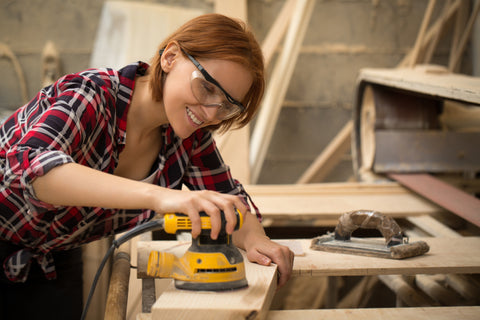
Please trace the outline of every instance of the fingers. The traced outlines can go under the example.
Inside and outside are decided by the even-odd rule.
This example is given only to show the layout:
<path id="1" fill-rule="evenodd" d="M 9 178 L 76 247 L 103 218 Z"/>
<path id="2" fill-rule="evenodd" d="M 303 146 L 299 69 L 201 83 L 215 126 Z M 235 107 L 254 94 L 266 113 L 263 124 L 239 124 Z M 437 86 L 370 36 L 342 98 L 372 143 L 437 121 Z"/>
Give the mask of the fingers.
<path id="1" fill-rule="evenodd" d="M 282 262 L 281 263 L 277 263 L 279 275 L 280 275 L 278 281 L 278 288 L 280 288 L 287 283 L 287 282 L 291 277 L 293 267 L 294 257 L 294 253 L 290 250 L 287 248 L 288 250 L 283 257 L 284 258 Z"/>
<path id="2" fill-rule="evenodd" d="M 223 194 L 211 191 L 196 191 L 189 194 L 191 198 L 188 202 L 184 212 L 188 215 L 192 223 L 192 229 L 191 233 L 193 238 L 196 238 L 201 232 L 201 222 L 199 212 L 203 211 L 210 217 L 211 225 L 211 232 L 210 236 L 213 240 L 217 239 L 222 227 L 222 221 L 221 212 L 223 211 L 225 217 L 226 223 L 225 229 L 228 234 L 232 234 L 237 223 L 237 219 L 235 209 L 236 207 L 241 212 L 245 212 L 247 209 L 240 197 L 232 195 Z"/>
<path id="3" fill-rule="evenodd" d="M 258 249 L 247 252 L 247 256 L 250 261 L 255 262 L 259 264 L 267 266 L 274 262 L 277 266 L 277 270 L 279 275 L 278 280 L 278 289 L 285 285 L 290 278 L 291 278 L 294 260 L 294 254 L 289 248 L 285 246 L 279 245 L 271 241 L 268 242 L 272 243 L 266 247 L 258 248 Z"/>

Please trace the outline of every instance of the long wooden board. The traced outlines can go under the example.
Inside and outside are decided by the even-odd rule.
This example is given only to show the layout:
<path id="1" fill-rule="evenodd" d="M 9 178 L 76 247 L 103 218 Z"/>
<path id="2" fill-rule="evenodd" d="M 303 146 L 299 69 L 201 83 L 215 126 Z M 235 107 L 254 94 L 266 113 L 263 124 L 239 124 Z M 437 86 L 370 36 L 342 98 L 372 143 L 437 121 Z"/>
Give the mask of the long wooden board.
<path id="1" fill-rule="evenodd" d="M 350 276 L 396 274 L 410 275 L 421 274 L 465 274 L 480 273 L 480 237 L 442 238 L 413 238 L 409 241 L 425 240 L 430 247 L 430 251 L 424 255 L 416 257 L 400 260 L 387 259 L 310 250 L 310 239 L 293 240 L 302 246 L 304 255 L 295 257 L 293 272 L 295 276 Z M 186 250 L 188 244 L 175 241 L 156 241 L 152 242 L 138 242 L 138 276 L 143 278 L 146 274 L 146 259 L 151 250 L 161 250 L 177 246 Z M 375 241 L 384 241 L 384 239 L 371 239 Z M 260 271 L 265 267 L 258 266 Z M 251 267 L 255 264 L 247 263 Z"/>
<path id="2" fill-rule="evenodd" d="M 266 320 L 289 320 L 293 319 L 300 320 L 334 319 L 351 320 L 391 319 L 425 320 L 423 319 L 448 320 L 453 319 L 474 320 L 478 319 L 480 312 L 480 306 L 470 306 L 466 307 L 438 307 L 416 308 L 388 308 L 366 309 L 346 309 L 314 310 L 288 310 L 270 311 Z"/>
<path id="3" fill-rule="evenodd" d="M 249 284 L 247 288 L 228 292 L 212 292 L 179 290 L 174 287 L 173 281 L 160 296 L 152 307 L 152 320 L 169 319 L 193 319 L 197 320 L 222 319 L 264 319 L 270 307 L 276 287 L 276 266 L 272 265 L 267 267 L 252 263 L 244 256 L 247 280 Z M 146 264 L 150 250 L 160 250 L 170 252 L 181 257 L 189 247 L 191 242 L 167 241 L 159 241 L 143 242 L 139 241 L 137 246 L 138 252 L 138 266 L 143 265 L 138 270 L 138 277 L 145 276 Z"/>
<path id="4" fill-rule="evenodd" d="M 351 309 L 328 309 L 306 310 L 273 310 L 268 312 L 266 320 L 289 320 L 293 319 L 300 320 L 336 319 L 349 320 L 393 319 L 426 320 L 424 319 L 447 320 L 455 319 L 470 320 L 477 320 L 480 313 L 480 306 L 463 306 L 461 307 L 436 307 L 414 308 L 373 308 Z M 151 314 L 140 314 L 136 320 L 152 320 Z"/>
<path id="5" fill-rule="evenodd" d="M 364 209 L 376 210 L 386 215 L 397 217 L 413 216 L 437 213 L 445 210 L 396 183 L 322 183 L 324 184 L 286 185 L 248 185 L 244 187 L 251 196 L 253 201 L 258 207 L 264 218 L 281 219 L 338 219 L 341 214 L 350 211 Z"/>
<path id="6" fill-rule="evenodd" d="M 294 274 L 300 276 L 348 276 L 394 274 L 412 275 L 419 274 L 437 274 L 446 273 L 461 274 L 480 273 L 480 237 L 465 237 L 461 238 L 434 238 L 410 239 L 410 242 L 421 240 L 425 240 L 430 247 L 430 251 L 424 255 L 401 260 L 387 259 L 317 251 L 309 250 L 310 240 L 300 240 L 306 255 L 295 258 L 294 270 Z M 384 242 L 384 239 L 373 239 Z"/>
<path id="7" fill-rule="evenodd" d="M 454 74 L 433 66 L 421 66 L 414 68 L 380 69 L 368 69 L 370 68 L 361 69 L 358 81 L 361 82 L 375 83 L 401 89 L 439 97 L 473 103 L 480 104 L 480 77 L 475 77 L 459 74 Z"/>

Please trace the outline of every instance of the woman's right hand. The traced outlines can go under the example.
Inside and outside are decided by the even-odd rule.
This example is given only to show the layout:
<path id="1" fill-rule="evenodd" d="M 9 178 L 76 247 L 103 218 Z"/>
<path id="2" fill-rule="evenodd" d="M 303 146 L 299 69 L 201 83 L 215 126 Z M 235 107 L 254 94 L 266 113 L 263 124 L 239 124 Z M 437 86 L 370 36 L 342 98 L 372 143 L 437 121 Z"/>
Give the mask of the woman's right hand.
<path id="1" fill-rule="evenodd" d="M 161 188 L 163 189 L 159 195 L 154 197 L 154 211 L 162 215 L 166 213 L 182 213 L 188 215 L 192 223 L 192 229 L 191 233 L 193 238 L 199 237 L 201 230 L 201 225 L 199 212 L 203 211 L 210 217 L 212 226 L 211 233 L 211 238 L 216 240 L 221 229 L 221 213 L 223 210 L 226 221 L 226 231 L 229 235 L 233 233 L 237 221 L 236 220 L 235 208 L 242 213 L 247 212 L 247 208 L 240 196 L 230 195 L 208 190 L 192 191 L 184 191 Z"/>

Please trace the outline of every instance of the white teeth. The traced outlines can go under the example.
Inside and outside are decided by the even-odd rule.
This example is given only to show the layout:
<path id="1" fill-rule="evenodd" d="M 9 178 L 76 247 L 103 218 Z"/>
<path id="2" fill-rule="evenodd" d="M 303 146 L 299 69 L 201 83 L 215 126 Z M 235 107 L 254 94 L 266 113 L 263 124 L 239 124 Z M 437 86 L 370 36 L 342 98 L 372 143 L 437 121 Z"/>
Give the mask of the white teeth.
<path id="1" fill-rule="evenodd" d="M 187 109 L 186 108 L 187 112 L 187 113 L 190 118 L 196 125 L 200 125 L 204 123 L 198 119 L 188 107 Z"/>

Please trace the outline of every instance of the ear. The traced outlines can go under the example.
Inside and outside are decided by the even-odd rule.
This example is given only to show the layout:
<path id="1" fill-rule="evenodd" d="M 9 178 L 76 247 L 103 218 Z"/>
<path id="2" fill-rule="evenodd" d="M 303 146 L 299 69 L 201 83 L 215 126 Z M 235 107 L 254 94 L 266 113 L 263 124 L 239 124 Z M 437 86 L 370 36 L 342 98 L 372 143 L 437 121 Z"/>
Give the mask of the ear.
<path id="1" fill-rule="evenodd" d="M 168 44 L 165 48 L 161 57 L 161 66 L 163 71 L 167 73 L 170 72 L 178 58 L 182 55 L 181 49 L 176 41 L 173 41 Z"/>

